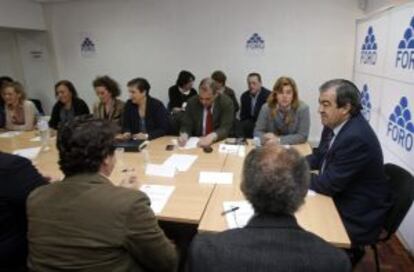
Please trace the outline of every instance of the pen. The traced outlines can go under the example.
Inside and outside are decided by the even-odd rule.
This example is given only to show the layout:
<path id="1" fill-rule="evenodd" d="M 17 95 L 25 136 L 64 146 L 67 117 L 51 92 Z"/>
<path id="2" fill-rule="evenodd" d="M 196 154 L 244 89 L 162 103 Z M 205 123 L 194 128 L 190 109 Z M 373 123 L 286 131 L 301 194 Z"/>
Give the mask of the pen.
<path id="1" fill-rule="evenodd" d="M 236 206 L 237 207 L 232 207 L 232 208 L 226 211 L 223 211 L 221 214 L 222 216 L 227 214 L 238 210 L 240 208 Z"/>

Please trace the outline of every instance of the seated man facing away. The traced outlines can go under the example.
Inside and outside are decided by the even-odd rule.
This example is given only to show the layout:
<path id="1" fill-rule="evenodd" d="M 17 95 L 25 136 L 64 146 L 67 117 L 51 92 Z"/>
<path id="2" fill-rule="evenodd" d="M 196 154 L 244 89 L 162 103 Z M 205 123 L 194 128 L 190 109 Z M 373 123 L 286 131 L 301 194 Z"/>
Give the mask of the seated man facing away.
<path id="1" fill-rule="evenodd" d="M 26 206 L 26 200 L 31 191 L 40 186 L 47 184 L 47 179 L 40 174 L 28 159 L 15 155 L 0 152 L 0 271 L 6 271 L 21 272 L 26 271 L 27 245 L 26 232 L 27 234 Z"/>
<path id="2" fill-rule="evenodd" d="M 204 78 L 199 85 L 199 94 L 196 96 L 189 99 L 188 102 L 180 131 L 180 136 L 178 141 L 181 146 L 185 145 L 189 136 L 201 136 L 199 143 L 200 148 L 210 146 L 213 142 L 225 139 L 229 134 L 233 126 L 234 116 L 234 112 L 232 100 L 227 95 L 218 93 L 219 87 L 213 79 L 209 78 Z"/>
<path id="3" fill-rule="evenodd" d="M 312 169 L 319 170 L 319 175 L 313 174 L 310 187 L 315 191 L 332 197 L 349 235 L 353 246 L 350 256 L 354 264 L 362 257 L 362 246 L 370 244 L 376 240 L 379 234 L 390 204 L 390 189 L 384 175 L 382 151 L 377 137 L 369 124 L 360 113 L 361 108 L 359 90 L 352 82 L 342 79 L 334 79 L 325 83 L 320 87 L 319 106 L 319 111 L 324 128 L 319 146 L 313 154 L 307 157 L 309 163 Z"/>
<path id="4" fill-rule="evenodd" d="M 217 234 L 200 234 L 195 238 L 191 247 L 188 265 L 190 271 L 204 272 L 211 271 L 219 272 L 236 271 L 240 272 L 249 271 L 265 272 L 286 271 L 294 272 L 311 271 L 350 271 L 351 267 L 348 258 L 344 252 L 334 247 L 315 235 L 302 229 L 295 219 L 294 214 L 303 203 L 308 190 L 309 180 L 309 168 L 304 158 L 295 150 L 271 144 L 264 147 L 255 149 L 249 153 L 244 162 L 241 189 L 243 193 L 255 210 L 255 214 L 244 228 L 228 230 Z"/>
<path id="5" fill-rule="evenodd" d="M 97 120 L 85 118 L 77 118 L 59 128 L 57 143 L 59 154 L 59 165 L 65 176 L 62 181 L 41 187 L 30 194 L 28 201 L 28 229 L 29 251 L 28 264 L 30 271 L 97 271 L 101 272 L 144 271 L 175 271 L 177 256 L 174 245 L 168 240 L 161 229 L 151 209 L 148 197 L 140 191 L 114 186 L 108 178 L 115 166 L 114 147 L 115 125 L 106 120 Z"/>

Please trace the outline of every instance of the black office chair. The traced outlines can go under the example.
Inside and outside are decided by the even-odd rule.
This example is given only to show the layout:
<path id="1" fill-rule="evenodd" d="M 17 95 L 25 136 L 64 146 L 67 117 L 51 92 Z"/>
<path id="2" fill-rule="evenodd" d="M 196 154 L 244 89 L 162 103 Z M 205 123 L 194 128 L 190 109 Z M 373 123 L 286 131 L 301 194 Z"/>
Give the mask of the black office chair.
<path id="1" fill-rule="evenodd" d="M 414 177 L 404 169 L 394 164 L 385 164 L 384 167 L 385 173 L 387 178 L 390 183 L 392 194 L 392 204 L 387 214 L 383 227 L 383 232 L 378 239 L 376 243 L 371 245 L 372 250 L 373 248 L 376 267 L 376 271 L 380 272 L 380 266 L 377 247 L 377 243 L 388 241 L 392 235 L 396 232 L 411 206 L 414 199 Z"/>
<path id="2" fill-rule="evenodd" d="M 45 114 L 43 109 L 41 101 L 38 99 L 33 99 L 31 98 L 28 100 L 32 101 L 35 106 L 37 110 L 40 115 L 44 115 Z"/>

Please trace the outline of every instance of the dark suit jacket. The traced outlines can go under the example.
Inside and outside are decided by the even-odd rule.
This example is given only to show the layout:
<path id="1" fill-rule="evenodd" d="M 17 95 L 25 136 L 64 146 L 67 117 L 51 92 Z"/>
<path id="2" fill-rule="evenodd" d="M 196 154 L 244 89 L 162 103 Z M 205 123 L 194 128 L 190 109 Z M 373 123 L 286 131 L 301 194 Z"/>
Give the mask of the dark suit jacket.
<path id="1" fill-rule="evenodd" d="M 378 235 L 385 216 L 389 208 L 390 194 L 390 189 L 384 175 L 382 151 L 377 137 L 367 121 L 359 114 L 349 120 L 342 128 L 328 151 L 326 137 L 328 128 L 324 129 L 320 145 L 313 154 L 307 157 L 309 163 L 312 169 L 320 170 L 325 156 L 326 160 L 324 171 L 321 175 L 312 175 L 311 188 L 317 192 L 327 195 L 332 196 L 353 244 L 368 244 L 374 241 Z"/>
<path id="2" fill-rule="evenodd" d="M 240 119 L 241 121 L 246 120 L 251 120 L 255 122 L 256 122 L 262 106 L 266 102 L 268 97 L 271 92 L 267 89 L 263 87 L 262 88 L 257 99 L 254 110 L 254 114 L 252 117 L 251 112 L 251 98 L 249 90 L 245 91 L 241 96 L 240 101 L 241 99 L 241 106 Z"/>
<path id="3" fill-rule="evenodd" d="M 167 134 L 169 131 L 170 126 L 169 121 L 169 114 L 162 102 L 157 99 L 148 96 L 146 105 L 145 120 L 146 129 L 150 140 L 161 137 Z M 128 100 L 125 105 L 123 114 L 122 127 L 122 132 L 129 132 L 133 134 L 142 132 L 142 129 L 140 123 L 139 107 L 130 100 Z"/>
<path id="4" fill-rule="evenodd" d="M 180 91 L 178 86 L 176 85 L 170 87 L 168 92 L 169 96 L 169 100 L 168 109 L 171 110 L 176 107 L 181 108 L 183 103 L 188 101 L 188 99 L 192 97 L 197 95 L 197 93 L 195 89 L 191 89 L 189 95 L 183 95 Z"/>
<path id="5" fill-rule="evenodd" d="M 234 90 L 226 86 L 223 92 L 224 94 L 228 95 L 231 99 L 233 103 L 234 111 L 235 114 L 239 111 L 240 107 L 235 94 Z"/>
<path id="6" fill-rule="evenodd" d="M 226 95 L 221 95 L 219 94 L 216 98 L 214 102 L 213 109 L 213 123 L 214 131 L 217 135 L 217 141 L 226 138 L 233 126 L 234 116 L 233 104 L 230 98 Z M 180 130 L 181 133 L 186 133 L 190 136 L 202 136 L 203 126 L 203 118 L 204 108 L 200 102 L 198 95 L 191 98 L 188 102 Z"/>
<path id="7" fill-rule="evenodd" d="M 0 152 L 0 271 L 14 271 L 13 267 L 25 266 L 27 254 L 27 243 L 26 234 L 27 230 L 26 207 L 26 200 L 30 192 L 37 187 L 47 183 L 34 167 L 28 159 L 14 155 Z"/>
<path id="8" fill-rule="evenodd" d="M 177 259 L 175 248 L 171 242 L 166 238 L 157 221 L 150 207 L 150 202 L 147 196 L 142 192 L 115 186 L 106 178 L 96 173 L 75 175 L 58 182 L 39 188 L 31 193 L 28 200 L 28 218 L 29 226 L 28 230 L 29 250 L 28 266 L 33 271 L 47 272 L 52 271 L 88 271 L 92 272 L 157 271 L 175 271 Z"/>
<path id="9" fill-rule="evenodd" d="M 65 106 L 59 101 L 57 102 L 56 102 L 52 110 L 51 118 L 49 121 L 49 126 L 54 129 L 58 129 L 59 123 L 61 122 L 60 117 L 60 113 L 61 109 Z M 87 105 L 82 99 L 78 98 L 74 98 L 72 102 L 72 106 L 74 111 L 74 115 L 77 116 L 86 115 L 91 114 Z"/>
<path id="10" fill-rule="evenodd" d="M 216 234 L 200 234 L 193 240 L 190 250 L 188 262 L 189 272 L 230 272 L 234 271 L 241 272 L 275 272 L 279 271 L 288 272 L 300 272 L 304 271 L 311 272 L 330 271 L 343 272 L 350 271 L 351 267 L 347 256 L 340 250 L 335 248 L 315 235 L 304 230 L 297 224 L 296 219 L 292 216 L 255 215 L 245 228 L 229 230 Z"/>

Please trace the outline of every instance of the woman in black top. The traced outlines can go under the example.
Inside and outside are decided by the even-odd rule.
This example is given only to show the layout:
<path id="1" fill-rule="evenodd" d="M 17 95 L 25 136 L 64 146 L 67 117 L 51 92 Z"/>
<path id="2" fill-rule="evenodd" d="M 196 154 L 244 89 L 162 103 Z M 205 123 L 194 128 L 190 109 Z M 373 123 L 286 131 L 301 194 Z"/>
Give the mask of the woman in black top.
<path id="1" fill-rule="evenodd" d="M 118 135 L 116 139 L 123 140 L 128 140 L 133 139 L 144 140 L 148 139 L 151 140 L 166 135 L 169 130 L 169 115 L 167 110 L 161 101 L 150 96 L 149 97 L 150 85 L 146 79 L 142 78 L 137 78 L 128 82 L 127 86 L 130 94 L 130 98 L 126 103 L 124 109 L 122 121 L 122 134 Z"/>
<path id="2" fill-rule="evenodd" d="M 175 85 L 169 88 L 169 104 L 168 106 L 170 111 L 174 113 L 181 112 L 185 110 L 186 103 L 189 98 L 197 94 L 197 93 L 193 86 L 195 80 L 195 76 L 191 72 L 182 70 L 179 74 Z"/>
<path id="3" fill-rule="evenodd" d="M 57 129 L 60 123 L 64 123 L 73 119 L 75 116 L 86 115 L 91 114 L 87 105 L 82 99 L 78 98 L 77 92 L 74 86 L 69 80 L 63 80 L 56 83 L 55 88 L 55 94 L 58 100 L 55 104 L 52 110 L 51 118 L 49 122 L 49 126 L 54 129 Z"/>

